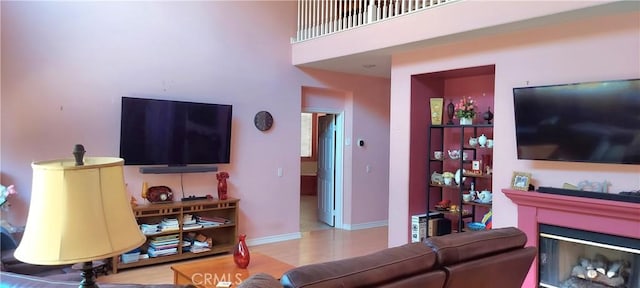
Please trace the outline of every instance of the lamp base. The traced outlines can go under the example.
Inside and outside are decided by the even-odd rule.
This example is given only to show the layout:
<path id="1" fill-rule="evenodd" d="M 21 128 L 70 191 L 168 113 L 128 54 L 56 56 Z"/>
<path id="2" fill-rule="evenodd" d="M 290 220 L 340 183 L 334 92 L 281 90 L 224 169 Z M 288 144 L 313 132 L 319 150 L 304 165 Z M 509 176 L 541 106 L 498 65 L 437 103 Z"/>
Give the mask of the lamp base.
<path id="1" fill-rule="evenodd" d="M 81 275 L 82 279 L 80 283 L 79 288 L 98 288 L 98 286 L 96 282 L 95 281 L 94 273 L 93 268 L 94 270 L 93 262 L 91 261 L 87 261 L 82 264 L 82 271 Z"/>

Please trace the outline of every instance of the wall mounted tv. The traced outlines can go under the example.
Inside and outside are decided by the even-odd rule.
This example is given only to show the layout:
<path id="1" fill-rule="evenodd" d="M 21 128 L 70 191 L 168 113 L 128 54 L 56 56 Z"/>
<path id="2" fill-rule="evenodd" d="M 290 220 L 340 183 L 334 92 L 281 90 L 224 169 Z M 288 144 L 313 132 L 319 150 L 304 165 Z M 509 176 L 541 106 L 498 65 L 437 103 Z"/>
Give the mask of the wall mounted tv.
<path id="1" fill-rule="evenodd" d="M 518 159 L 605 163 L 640 164 L 640 79 L 632 79 L 531 87 L 513 88 L 517 150 Z"/>
<path id="2" fill-rule="evenodd" d="M 212 104 L 139 98 L 122 97 L 121 120 L 120 157 L 124 159 L 126 165 L 156 165 L 183 166 L 191 164 L 217 164 L 230 162 L 230 151 L 232 112 L 232 105 Z"/>

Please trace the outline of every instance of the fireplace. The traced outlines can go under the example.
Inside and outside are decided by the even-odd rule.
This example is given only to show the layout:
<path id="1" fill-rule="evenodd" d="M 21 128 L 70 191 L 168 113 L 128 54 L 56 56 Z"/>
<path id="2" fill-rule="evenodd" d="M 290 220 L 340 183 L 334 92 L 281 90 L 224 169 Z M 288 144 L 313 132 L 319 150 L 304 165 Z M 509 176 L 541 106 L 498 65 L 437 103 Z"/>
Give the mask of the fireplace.
<path id="1" fill-rule="evenodd" d="M 597 288 L 614 287 L 625 288 L 640 287 L 640 240 L 630 238 L 556 226 L 552 225 L 539 224 L 539 286 L 547 288 Z"/>
<path id="2" fill-rule="evenodd" d="M 624 268 L 625 282 L 623 287 L 634 288 L 640 287 L 638 280 L 638 268 L 640 264 L 637 245 L 640 240 L 640 203 L 634 203 L 579 197 L 506 189 L 502 189 L 505 195 L 518 205 L 518 227 L 528 235 L 527 246 L 537 246 L 541 254 L 535 259 L 522 287 L 528 288 L 541 287 L 609 287 L 607 286 L 582 286 L 565 283 L 570 277 L 572 270 L 583 261 L 601 260 L 603 255 L 611 264 L 617 261 L 628 261 L 631 268 Z M 553 255 L 554 250 L 574 250 L 579 251 L 566 255 Z M 626 250 L 622 256 L 610 250 Z M 557 232 L 558 229 L 568 231 L 568 235 L 563 232 Z M 595 237 L 585 240 L 585 235 Z M 584 247 L 585 242 L 590 248 Z M 622 239 L 622 243 L 615 242 Z"/>

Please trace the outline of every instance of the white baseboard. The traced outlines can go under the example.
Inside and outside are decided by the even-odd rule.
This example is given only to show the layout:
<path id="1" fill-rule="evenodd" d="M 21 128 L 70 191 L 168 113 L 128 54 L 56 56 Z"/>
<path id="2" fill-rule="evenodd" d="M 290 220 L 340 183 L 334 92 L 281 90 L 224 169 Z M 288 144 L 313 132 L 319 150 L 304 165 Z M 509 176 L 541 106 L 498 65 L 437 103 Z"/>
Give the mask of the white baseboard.
<path id="1" fill-rule="evenodd" d="M 343 227 L 344 230 L 358 230 L 372 228 L 379 227 L 388 226 L 388 220 L 385 220 L 381 221 L 372 222 L 364 223 L 351 225 L 349 224 L 344 224 Z"/>
<path id="2" fill-rule="evenodd" d="M 296 239 L 300 239 L 303 235 L 299 232 L 294 232 L 296 233 L 283 234 L 271 236 L 256 238 L 251 239 L 247 239 L 247 245 L 250 246 L 265 244 L 278 242 Z"/>

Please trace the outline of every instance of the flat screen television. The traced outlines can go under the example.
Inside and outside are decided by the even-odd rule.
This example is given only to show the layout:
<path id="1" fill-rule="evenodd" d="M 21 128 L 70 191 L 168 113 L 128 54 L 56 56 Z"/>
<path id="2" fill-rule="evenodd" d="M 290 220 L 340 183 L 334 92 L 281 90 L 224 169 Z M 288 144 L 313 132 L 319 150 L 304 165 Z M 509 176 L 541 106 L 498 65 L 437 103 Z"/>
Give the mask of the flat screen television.
<path id="1" fill-rule="evenodd" d="M 640 79 L 632 79 L 531 87 L 513 88 L 517 153 L 518 159 L 603 163 L 640 164 Z"/>
<path id="2" fill-rule="evenodd" d="M 230 151 L 232 112 L 232 105 L 199 103 L 178 101 L 149 99 L 129 97 L 122 97 L 120 147 L 120 157 L 124 159 L 126 165 L 153 165 L 184 166 L 192 164 L 218 164 L 230 162 Z"/>

